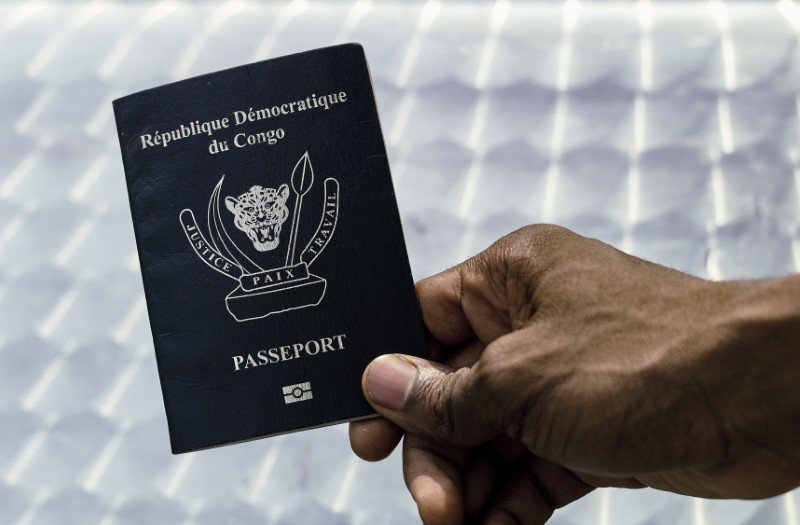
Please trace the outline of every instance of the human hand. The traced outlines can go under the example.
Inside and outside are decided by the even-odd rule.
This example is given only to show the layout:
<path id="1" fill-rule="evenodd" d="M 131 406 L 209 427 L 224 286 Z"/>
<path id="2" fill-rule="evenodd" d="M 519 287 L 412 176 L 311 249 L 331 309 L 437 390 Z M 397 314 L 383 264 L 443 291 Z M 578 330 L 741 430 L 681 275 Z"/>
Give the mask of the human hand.
<path id="1" fill-rule="evenodd" d="M 435 362 L 406 356 L 382 356 L 364 371 L 364 394 L 384 418 L 351 424 L 351 443 L 358 456 L 373 460 L 388 456 L 404 432 L 404 475 L 425 524 L 454 524 L 482 519 L 487 523 L 544 523 L 554 509 L 586 494 L 593 486 L 651 487 L 704 497 L 760 498 L 778 494 L 800 484 L 798 441 L 800 333 L 797 279 L 712 283 L 632 257 L 601 243 L 554 226 L 531 226 L 508 235 L 474 258 L 416 285 Z"/>

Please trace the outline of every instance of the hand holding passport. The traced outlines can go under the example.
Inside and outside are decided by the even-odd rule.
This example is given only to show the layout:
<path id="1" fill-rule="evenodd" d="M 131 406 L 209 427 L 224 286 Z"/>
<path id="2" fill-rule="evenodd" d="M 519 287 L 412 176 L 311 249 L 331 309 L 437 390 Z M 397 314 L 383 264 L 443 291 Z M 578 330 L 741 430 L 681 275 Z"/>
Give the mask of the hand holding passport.
<path id="1" fill-rule="evenodd" d="M 420 305 L 436 362 L 413 356 L 382 356 L 368 366 L 362 384 L 370 402 L 386 419 L 351 423 L 352 449 L 364 459 L 375 460 L 388 456 L 405 431 L 403 456 L 406 482 L 427 525 L 474 523 L 543 524 L 554 511 L 600 486 L 637 488 L 646 486 L 706 498 L 762 498 L 774 496 L 800 485 L 800 456 L 795 414 L 800 410 L 800 390 L 796 389 L 800 338 L 800 276 L 758 281 L 711 282 L 630 256 L 604 244 L 555 226 L 537 225 L 518 230 L 469 260 L 417 284 Z"/>
<path id="2" fill-rule="evenodd" d="M 355 453 L 370 461 L 387 456 L 405 433 L 404 468 L 408 485 L 427 524 L 454 524 L 483 518 L 490 523 L 542 523 L 557 509 L 598 486 L 655 487 L 705 497 L 767 497 L 799 485 L 797 433 L 785 425 L 800 407 L 796 386 L 796 346 L 797 278 L 758 282 L 712 283 L 625 255 L 608 246 L 553 226 L 529 227 L 509 235 L 478 256 L 419 284 L 417 304 L 365 57 L 361 47 L 353 44 L 316 50 L 194 78 L 124 97 L 114 102 L 146 297 L 174 454 L 347 421 Z M 786 400 L 766 407 L 758 399 Z"/>

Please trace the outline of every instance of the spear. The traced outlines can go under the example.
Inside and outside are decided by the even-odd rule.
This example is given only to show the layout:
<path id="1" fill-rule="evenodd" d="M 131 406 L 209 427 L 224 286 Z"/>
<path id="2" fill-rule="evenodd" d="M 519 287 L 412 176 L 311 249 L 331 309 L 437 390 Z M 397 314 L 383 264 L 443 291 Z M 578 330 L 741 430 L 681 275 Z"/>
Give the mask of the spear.
<path id="1" fill-rule="evenodd" d="M 295 250 L 297 239 L 297 232 L 303 197 L 310 189 L 313 182 L 313 169 L 310 161 L 308 152 L 306 151 L 296 164 L 293 170 L 291 178 L 291 186 L 296 196 L 292 219 L 292 224 L 285 266 L 290 266 L 294 265 L 295 257 Z"/>

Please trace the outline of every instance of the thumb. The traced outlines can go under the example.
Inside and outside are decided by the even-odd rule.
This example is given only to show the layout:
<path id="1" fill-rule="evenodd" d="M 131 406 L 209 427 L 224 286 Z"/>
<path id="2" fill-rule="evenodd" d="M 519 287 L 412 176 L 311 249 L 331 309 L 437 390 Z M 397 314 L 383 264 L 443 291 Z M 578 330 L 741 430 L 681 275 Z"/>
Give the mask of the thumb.
<path id="1" fill-rule="evenodd" d="M 473 446 L 487 441 L 499 433 L 486 422 L 485 407 L 476 395 L 474 370 L 470 368 L 454 368 L 415 357 L 397 354 L 390 354 L 376 358 L 365 370 L 362 380 L 362 388 L 369 403 L 383 416 L 407 431 L 427 436 L 446 443 L 461 446 Z"/>

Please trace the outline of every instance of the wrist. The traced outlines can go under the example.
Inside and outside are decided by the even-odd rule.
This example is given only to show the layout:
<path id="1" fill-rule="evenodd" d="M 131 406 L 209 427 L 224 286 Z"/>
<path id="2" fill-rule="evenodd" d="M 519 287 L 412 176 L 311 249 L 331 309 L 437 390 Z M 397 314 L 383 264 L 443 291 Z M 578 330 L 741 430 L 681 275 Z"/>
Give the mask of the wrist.
<path id="1" fill-rule="evenodd" d="M 787 459 L 800 458 L 797 444 L 800 439 L 800 316 L 800 275 L 776 279 L 708 283 L 717 306 L 711 315 L 694 364 L 711 411 L 727 444 L 729 454 L 736 454 L 738 450 L 765 447 Z"/>

